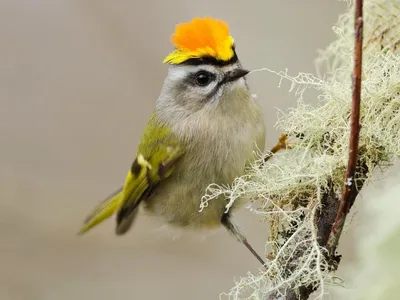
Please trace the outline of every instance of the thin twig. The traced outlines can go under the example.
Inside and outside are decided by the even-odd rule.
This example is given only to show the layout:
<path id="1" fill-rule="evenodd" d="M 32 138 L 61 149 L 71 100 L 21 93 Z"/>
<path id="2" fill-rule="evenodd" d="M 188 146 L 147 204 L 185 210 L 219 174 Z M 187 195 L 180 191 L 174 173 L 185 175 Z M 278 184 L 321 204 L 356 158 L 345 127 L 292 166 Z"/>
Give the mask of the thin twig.
<path id="1" fill-rule="evenodd" d="M 341 201 L 340 202 L 338 212 L 327 244 L 327 248 L 331 255 L 334 255 L 341 235 L 346 218 L 351 206 L 350 195 L 351 188 L 355 183 L 355 173 L 357 162 L 358 146 L 360 127 L 360 113 L 361 91 L 362 61 L 363 22 L 363 0 L 356 0 L 355 5 L 355 36 L 354 59 L 354 66 L 352 79 L 353 83 L 352 90 L 352 103 L 350 123 L 351 129 L 350 134 L 348 163 Z"/>

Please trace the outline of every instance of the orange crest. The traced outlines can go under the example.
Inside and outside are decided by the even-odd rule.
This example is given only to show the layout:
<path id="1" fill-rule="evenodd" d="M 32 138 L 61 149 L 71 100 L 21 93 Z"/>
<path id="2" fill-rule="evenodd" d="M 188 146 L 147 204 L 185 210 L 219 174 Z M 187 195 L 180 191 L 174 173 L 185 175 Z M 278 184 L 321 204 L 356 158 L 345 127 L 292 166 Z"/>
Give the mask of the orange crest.
<path id="1" fill-rule="evenodd" d="M 208 17 L 202 18 L 195 18 L 190 22 L 177 25 L 174 33 L 171 38 L 171 42 L 175 45 L 176 49 L 164 59 L 164 63 L 179 64 L 189 59 L 193 58 L 212 57 L 218 60 L 225 61 L 229 61 L 234 55 L 234 51 L 232 48 L 234 41 L 229 32 L 229 27 L 224 21 L 215 19 Z"/>

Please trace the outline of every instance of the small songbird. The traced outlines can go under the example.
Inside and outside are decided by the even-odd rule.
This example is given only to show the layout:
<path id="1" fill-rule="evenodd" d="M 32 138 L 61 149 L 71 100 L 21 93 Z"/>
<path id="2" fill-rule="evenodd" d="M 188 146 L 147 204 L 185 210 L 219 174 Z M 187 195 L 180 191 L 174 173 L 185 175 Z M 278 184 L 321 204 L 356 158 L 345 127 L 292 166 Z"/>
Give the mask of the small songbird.
<path id="1" fill-rule="evenodd" d="M 137 215 L 140 204 L 149 214 L 160 217 L 164 222 L 174 226 L 196 229 L 213 229 L 222 225 L 251 251 L 256 258 L 264 265 L 263 259 L 254 251 L 238 228 L 231 220 L 231 210 L 240 206 L 238 201 L 226 212 L 227 199 L 222 196 L 209 202 L 207 207 L 200 211 L 201 199 L 210 183 L 229 185 L 237 177 L 245 174 L 247 166 L 255 160 L 258 152 L 265 150 L 265 126 L 261 108 L 251 94 L 245 78 L 249 71 L 243 69 L 237 55 L 234 40 L 230 35 L 228 26 L 224 21 L 207 17 L 194 19 L 187 23 L 178 24 L 171 40 L 175 48 L 163 61 L 169 65 L 168 72 L 154 111 L 150 117 L 137 150 L 136 156 L 126 177 L 124 185 L 98 205 L 85 221 L 79 233 L 83 234 L 116 212 L 116 235 L 123 235 L 129 230 Z"/>

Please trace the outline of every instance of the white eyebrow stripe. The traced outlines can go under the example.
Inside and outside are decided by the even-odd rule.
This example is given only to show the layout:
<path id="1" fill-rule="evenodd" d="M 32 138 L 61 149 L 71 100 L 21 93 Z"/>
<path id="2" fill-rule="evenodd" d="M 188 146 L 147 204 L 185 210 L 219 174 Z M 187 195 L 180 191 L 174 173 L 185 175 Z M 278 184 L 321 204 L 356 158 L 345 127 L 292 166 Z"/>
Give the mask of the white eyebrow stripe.
<path id="1" fill-rule="evenodd" d="M 218 74 L 220 72 L 219 69 L 214 66 L 210 65 L 200 65 L 194 66 L 188 65 L 184 65 L 182 66 L 177 66 L 170 69 L 169 72 L 170 77 L 176 80 L 182 80 L 186 78 L 189 74 L 194 73 L 195 73 L 201 70 L 205 70 L 210 72 L 214 74 Z"/>
<path id="2" fill-rule="evenodd" d="M 169 76 L 175 81 L 179 80 L 178 81 L 182 80 L 186 78 L 190 71 L 184 68 L 173 68 L 169 70 Z"/>
<path id="3" fill-rule="evenodd" d="M 236 63 L 224 66 L 216 66 L 208 64 L 196 65 L 183 65 L 173 66 L 170 70 L 170 76 L 175 79 L 177 80 L 181 80 L 186 78 L 190 73 L 195 73 L 201 70 L 205 70 L 215 74 L 220 74 L 221 72 L 226 73 L 227 73 L 236 69 L 240 68 L 239 63 L 240 62 L 236 62 Z"/>

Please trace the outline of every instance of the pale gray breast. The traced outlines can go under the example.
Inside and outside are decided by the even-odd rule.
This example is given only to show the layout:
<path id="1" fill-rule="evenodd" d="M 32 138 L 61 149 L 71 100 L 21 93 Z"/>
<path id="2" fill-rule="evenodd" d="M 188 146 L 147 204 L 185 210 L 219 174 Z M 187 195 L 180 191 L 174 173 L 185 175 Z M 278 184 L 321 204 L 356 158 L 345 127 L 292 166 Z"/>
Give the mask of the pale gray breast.
<path id="1" fill-rule="evenodd" d="M 185 164 L 188 172 L 192 171 L 214 180 L 224 180 L 231 181 L 243 172 L 245 165 L 254 155 L 254 150 L 256 150 L 256 143 L 264 139 L 264 124 L 261 117 L 258 112 L 259 108 L 253 103 L 248 103 L 248 107 L 244 107 L 244 109 L 231 114 L 221 114 L 217 111 L 201 111 L 198 114 L 186 119 L 179 124 L 175 124 L 175 130 L 178 135 L 188 140 L 189 147 L 187 155 L 185 158 Z M 263 144 L 257 146 L 263 148 Z"/>
<path id="2" fill-rule="evenodd" d="M 236 111 L 221 111 L 217 109 L 201 110 L 181 119 L 174 119 L 173 130 L 177 136 L 189 145 L 186 152 L 174 171 L 173 175 L 157 188 L 154 196 L 147 201 L 147 209 L 156 215 L 160 215 L 168 222 L 182 226 L 203 226 L 206 222 L 208 225 L 218 223 L 225 208 L 226 202 L 221 199 L 216 199 L 210 202 L 209 206 L 200 213 L 199 208 L 200 202 L 207 186 L 212 183 L 223 184 L 231 184 L 234 179 L 244 173 L 245 165 L 254 158 L 254 153 L 257 141 L 262 151 L 264 146 L 264 134 L 265 130 L 260 109 L 251 99 L 242 100 L 240 110 L 232 105 L 228 108 Z"/>

